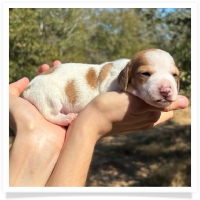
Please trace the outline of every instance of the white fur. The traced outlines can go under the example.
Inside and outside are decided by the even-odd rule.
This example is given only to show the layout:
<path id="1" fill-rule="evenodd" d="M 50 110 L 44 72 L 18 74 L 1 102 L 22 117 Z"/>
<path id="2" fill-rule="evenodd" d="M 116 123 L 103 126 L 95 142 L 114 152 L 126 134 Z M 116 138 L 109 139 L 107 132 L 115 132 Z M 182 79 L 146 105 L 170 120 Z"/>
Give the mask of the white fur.
<path id="1" fill-rule="evenodd" d="M 125 67 L 130 60 L 128 59 L 122 59 L 111 62 L 107 62 L 114 64 L 103 83 L 98 82 L 98 87 L 94 89 L 87 83 L 86 76 L 88 69 L 92 67 L 98 77 L 102 67 L 107 63 L 103 63 L 99 65 L 75 63 L 69 63 L 58 66 L 54 72 L 49 74 L 36 76 L 30 83 L 23 94 L 24 98 L 33 103 L 46 119 L 53 123 L 66 126 L 70 124 L 77 115 L 73 113 L 77 113 L 80 111 L 94 98 L 101 93 L 112 91 L 120 91 L 120 88 L 117 82 L 118 75 Z M 166 84 L 170 84 L 173 93 L 170 97 L 170 102 L 176 100 L 177 94 L 176 83 L 170 71 L 172 67 L 173 59 L 168 53 L 157 50 L 158 51 L 146 53 L 145 55 L 155 72 L 147 81 L 147 82 L 137 88 L 133 88 L 129 85 L 127 91 L 141 98 L 148 103 L 155 106 L 161 107 L 168 105 L 169 101 L 163 100 L 162 96 L 157 89 Z M 65 87 L 71 79 L 75 82 L 77 98 L 74 104 L 70 103 L 65 91 Z M 155 103 L 157 100 L 161 100 L 161 102 Z"/>
<path id="2" fill-rule="evenodd" d="M 54 72 L 46 75 L 40 75 L 35 77 L 29 84 L 27 88 L 23 93 L 23 97 L 35 105 L 45 118 L 54 123 L 61 125 L 67 125 L 72 122 L 72 121 L 76 115 L 69 115 L 69 113 L 77 113 L 81 110 L 95 97 L 101 93 L 112 91 L 121 91 L 118 85 L 116 79 L 121 70 L 125 67 L 129 60 L 130 59 L 122 59 L 112 62 L 107 62 L 113 64 L 112 70 L 101 84 L 98 83 L 98 88 L 94 89 L 89 86 L 85 77 L 89 68 L 93 68 L 98 76 L 103 66 L 108 63 L 103 63 L 99 65 L 90 64 L 72 63 L 63 64 L 57 67 Z M 74 80 L 76 87 L 76 91 L 78 95 L 76 103 L 73 105 L 69 102 L 68 98 L 65 92 L 65 88 L 69 80 Z"/>

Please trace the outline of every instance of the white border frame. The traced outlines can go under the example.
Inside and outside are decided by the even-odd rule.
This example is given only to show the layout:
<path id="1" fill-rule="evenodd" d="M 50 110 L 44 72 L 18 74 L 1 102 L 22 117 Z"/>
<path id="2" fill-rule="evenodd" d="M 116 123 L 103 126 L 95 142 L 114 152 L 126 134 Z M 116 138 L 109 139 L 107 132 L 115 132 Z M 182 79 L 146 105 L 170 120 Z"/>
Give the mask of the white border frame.
<path id="1" fill-rule="evenodd" d="M 192 154 L 191 156 L 192 160 L 191 164 L 192 172 L 192 178 L 191 187 L 124 187 L 126 188 L 118 187 L 59 187 L 54 188 L 42 187 L 9 187 L 8 181 L 9 179 L 9 167 L 8 138 L 7 131 L 9 126 L 8 119 L 9 121 L 8 111 L 9 107 L 7 98 L 3 98 L 3 104 L 1 104 L 3 112 L 2 123 L 2 139 L 1 146 L 3 146 L 2 155 L 4 158 L 2 176 L 3 174 L 3 180 L 2 182 L 4 191 L 8 193 L 27 193 L 31 192 L 48 193 L 131 193 L 179 193 L 189 193 L 197 191 L 197 153 L 198 148 L 197 141 L 197 125 L 198 127 L 197 118 L 197 112 L 198 102 L 198 98 L 194 98 L 198 90 L 197 89 L 198 75 L 196 67 L 198 63 L 197 60 L 198 47 L 197 46 L 197 32 L 194 28 L 198 27 L 197 20 L 197 10 L 198 6 L 197 2 L 193 1 L 189 2 L 184 1 L 182 2 L 175 2 L 171 1 L 167 3 L 158 1 L 153 2 L 137 1 L 132 2 L 124 0 L 123 2 L 117 1 L 93 1 L 95 2 L 87 1 L 76 1 L 64 2 L 60 1 L 55 3 L 43 0 L 38 2 L 36 1 L 32 2 L 22 1 L 18 2 L 10 1 L 5 1 L 2 5 L 3 16 L 2 23 L 3 24 L 2 41 L 3 43 L 1 49 L 4 55 L 2 57 L 2 66 L 9 66 L 9 57 L 8 53 L 9 47 L 9 8 L 59 8 L 63 7 L 70 8 L 130 8 L 192 8 L 192 40 L 191 44 L 192 50 L 191 58 L 192 62 L 192 92 Z M 8 80 L 9 68 L 4 67 L 3 73 L 1 75 L 1 80 L 3 80 L 3 87 L 5 92 L 4 97 L 8 97 Z"/>

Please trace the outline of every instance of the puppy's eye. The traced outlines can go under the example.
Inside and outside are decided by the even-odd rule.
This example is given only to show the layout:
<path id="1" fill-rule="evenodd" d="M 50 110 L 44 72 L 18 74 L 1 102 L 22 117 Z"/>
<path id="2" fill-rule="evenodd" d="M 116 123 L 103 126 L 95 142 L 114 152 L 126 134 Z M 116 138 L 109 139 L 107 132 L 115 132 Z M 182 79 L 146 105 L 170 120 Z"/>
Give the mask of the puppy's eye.
<path id="1" fill-rule="evenodd" d="M 150 77 L 152 75 L 148 72 L 142 72 L 141 75 L 146 77 Z"/>
<path id="2" fill-rule="evenodd" d="M 173 76 L 175 78 L 179 77 L 178 76 L 178 74 L 174 73 Z"/>

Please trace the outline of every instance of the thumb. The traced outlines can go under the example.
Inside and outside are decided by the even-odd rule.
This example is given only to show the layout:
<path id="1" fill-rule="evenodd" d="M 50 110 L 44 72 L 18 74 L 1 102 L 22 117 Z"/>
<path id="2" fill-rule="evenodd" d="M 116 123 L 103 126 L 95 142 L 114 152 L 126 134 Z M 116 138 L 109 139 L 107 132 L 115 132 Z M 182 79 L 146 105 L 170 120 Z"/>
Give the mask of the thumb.
<path id="1" fill-rule="evenodd" d="M 29 79 L 25 77 L 15 82 L 10 84 L 9 87 L 9 93 L 15 96 L 20 96 L 20 95 L 25 89 L 29 82 Z"/>
<path id="2" fill-rule="evenodd" d="M 164 110 L 160 110 L 166 112 L 174 110 L 178 110 L 183 109 L 187 107 L 188 107 L 189 103 L 189 101 L 187 97 L 180 95 L 179 94 L 176 101 L 172 103 L 168 106 L 164 108 L 162 109 Z"/>

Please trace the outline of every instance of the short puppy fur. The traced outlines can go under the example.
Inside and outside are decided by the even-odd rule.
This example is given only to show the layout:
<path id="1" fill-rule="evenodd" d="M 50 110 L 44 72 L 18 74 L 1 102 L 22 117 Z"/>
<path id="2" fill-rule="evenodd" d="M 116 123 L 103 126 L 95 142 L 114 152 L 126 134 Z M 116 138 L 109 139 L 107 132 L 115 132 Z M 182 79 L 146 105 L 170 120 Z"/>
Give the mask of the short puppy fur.
<path id="1" fill-rule="evenodd" d="M 111 91 L 126 91 L 140 98 L 150 105 L 157 107 L 163 107 L 167 106 L 177 98 L 179 87 L 179 71 L 175 64 L 173 57 L 168 52 L 158 49 L 149 49 L 138 52 L 132 59 L 121 59 L 110 62 L 106 62 L 101 64 L 93 64 L 71 63 L 61 64 L 60 66 L 51 68 L 50 69 L 35 77 L 29 84 L 27 88 L 23 93 L 23 97 L 37 107 L 37 108 L 46 119 L 55 124 L 66 126 L 70 124 L 75 118 L 78 112 L 82 110 L 89 102 L 99 94 Z"/>

